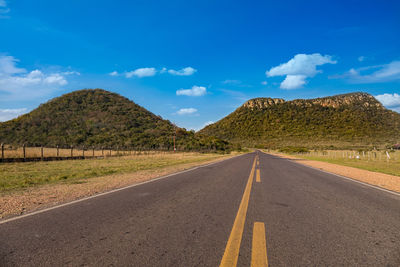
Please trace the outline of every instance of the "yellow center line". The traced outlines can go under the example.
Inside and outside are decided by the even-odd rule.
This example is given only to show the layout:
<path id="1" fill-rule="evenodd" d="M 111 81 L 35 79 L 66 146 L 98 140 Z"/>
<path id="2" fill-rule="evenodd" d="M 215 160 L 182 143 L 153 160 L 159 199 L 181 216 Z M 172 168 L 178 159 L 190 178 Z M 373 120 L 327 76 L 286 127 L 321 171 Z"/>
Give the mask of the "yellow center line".
<path id="1" fill-rule="evenodd" d="M 253 229 L 252 250 L 251 263 L 251 267 L 260 267 L 262 266 L 267 267 L 268 265 L 267 255 L 266 242 L 265 227 L 264 223 L 260 222 L 255 222 L 254 225 Z"/>
<path id="2" fill-rule="evenodd" d="M 260 177 L 260 169 L 257 169 L 256 172 L 256 182 L 261 182 Z"/>
<path id="3" fill-rule="evenodd" d="M 220 264 L 220 267 L 233 267 L 237 265 L 237 263 L 244 227 L 248 206 L 252 184 L 254 175 L 254 171 L 257 157 L 255 157 L 246 187 L 238 210 L 228 241 L 226 247 L 223 257 Z"/>

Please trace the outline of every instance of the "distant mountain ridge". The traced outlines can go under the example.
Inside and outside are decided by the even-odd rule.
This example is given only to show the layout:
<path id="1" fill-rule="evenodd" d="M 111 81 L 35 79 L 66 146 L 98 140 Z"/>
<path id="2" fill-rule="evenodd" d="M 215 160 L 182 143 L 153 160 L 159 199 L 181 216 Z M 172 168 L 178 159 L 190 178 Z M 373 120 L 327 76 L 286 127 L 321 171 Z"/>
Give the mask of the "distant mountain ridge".
<path id="1" fill-rule="evenodd" d="M 85 89 L 66 94 L 48 101 L 29 113 L 9 121 L 0 123 L 0 142 L 7 144 L 20 145 L 24 144 L 31 145 L 56 146 L 102 146 L 146 148 L 173 148 L 173 136 L 176 135 L 176 146 L 187 149 L 209 149 L 224 150 L 228 148 L 229 144 L 222 140 L 216 138 L 197 135 L 182 128 L 177 127 L 170 122 L 154 114 L 130 100 L 120 95 L 101 89 Z"/>
<path id="2" fill-rule="evenodd" d="M 246 101 L 242 106 L 221 120 L 202 129 L 200 133 L 216 136 L 232 142 L 250 146 L 255 146 L 259 145 L 268 147 L 299 146 L 315 147 L 322 146 L 346 147 L 383 146 L 393 144 L 400 141 L 400 114 L 387 109 L 371 95 L 363 92 L 345 94 L 312 99 L 299 99 L 288 101 L 278 98 L 257 98 Z"/>

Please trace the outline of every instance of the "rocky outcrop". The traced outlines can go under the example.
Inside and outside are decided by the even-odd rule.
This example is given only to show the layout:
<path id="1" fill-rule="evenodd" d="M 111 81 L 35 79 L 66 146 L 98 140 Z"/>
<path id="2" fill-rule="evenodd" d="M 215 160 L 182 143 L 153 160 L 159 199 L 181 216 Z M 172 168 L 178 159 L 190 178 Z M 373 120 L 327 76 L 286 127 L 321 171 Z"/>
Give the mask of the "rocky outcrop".
<path id="1" fill-rule="evenodd" d="M 286 101 L 282 99 L 278 98 L 257 98 L 249 100 L 242 107 L 253 109 L 257 108 L 260 109 L 266 108 L 275 105 L 279 104 L 286 103 L 298 106 L 304 106 L 309 107 L 313 105 L 319 105 L 325 107 L 329 107 L 338 108 L 347 105 L 360 105 L 366 107 L 372 107 L 380 109 L 384 109 L 383 105 L 378 101 L 370 94 L 366 93 L 358 92 L 360 93 L 352 93 L 333 96 L 321 98 L 311 99 L 298 99 L 290 101 Z"/>
<path id="2" fill-rule="evenodd" d="M 310 101 L 314 104 L 318 104 L 325 107 L 329 107 L 338 108 L 345 105 L 350 105 L 357 104 L 361 105 L 365 107 L 372 107 L 383 108 L 382 104 L 378 101 L 371 95 L 366 93 L 349 93 L 351 94 L 346 94 L 329 97 L 313 99 Z"/>
<path id="3" fill-rule="evenodd" d="M 243 106 L 251 109 L 258 108 L 260 109 L 268 107 L 274 105 L 282 103 L 286 102 L 285 101 L 284 99 L 276 98 L 256 98 L 254 99 L 248 100 Z"/>

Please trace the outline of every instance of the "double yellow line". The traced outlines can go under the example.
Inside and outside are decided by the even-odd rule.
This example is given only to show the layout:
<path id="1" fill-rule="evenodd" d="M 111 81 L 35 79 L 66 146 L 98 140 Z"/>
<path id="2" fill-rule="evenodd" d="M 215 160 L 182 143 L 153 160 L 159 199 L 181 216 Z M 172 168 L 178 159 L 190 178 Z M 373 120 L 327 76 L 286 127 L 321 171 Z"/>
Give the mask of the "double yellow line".
<path id="1" fill-rule="evenodd" d="M 255 171 L 256 163 L 259 167 L 259 158 L 256 154 L 246 186 L 238 211 L 235 219 L 231 233 L 229 237 L 223 257 L 221 261 L 220 267 L 232 267 L 237 265 L 239 253 L 245 222 L 248 206 Z M 265 230 L 265 225 L 261 222 L 255 222 L 254 225 L 253 230 L 252 249 L 251 266 L 268 266 L 266 247 Z M 260 171 L 258 167 L 256 174 L 256 182 L 260 182 Z"/>

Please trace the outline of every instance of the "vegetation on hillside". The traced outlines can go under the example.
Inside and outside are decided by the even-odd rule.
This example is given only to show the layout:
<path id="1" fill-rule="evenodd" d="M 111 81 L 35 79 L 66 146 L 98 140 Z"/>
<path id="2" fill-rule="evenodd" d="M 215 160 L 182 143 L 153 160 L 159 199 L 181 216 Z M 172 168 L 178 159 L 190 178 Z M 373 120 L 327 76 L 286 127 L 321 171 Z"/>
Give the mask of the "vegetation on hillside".
<path id="1" fill-rule="evenodd" d="M 69 93 L 51 100 L 29 113 L 9 121 L 0 123 L 0 142 L 7 144 L 18 145 L 24 144 L 31 146 L 40 145 L 53 147 L 58 145 L 62 147 L 75 146 L 82 146 L 127 147 L 139 149 L 173 149 L 173 136 L 176 135 L 176 145 L 179 149 L 196 150 L 217 150 L 224 151 L 232 148 L 229 143 L 218 138 L 202 135 L 198 135 L 175 126 L 170 122 L 152 113 L 128 99 L 117 94 L 100 89 L 87 89 Z"/>
<path id="2" fill-rule="evenodd" d="M 400 114 L 386 109 L 371 95 L 364 93 L 353 93 L 349 94 L 316 99 L 285 101 L 280 99 L 260 98 L 250 100 L 226 117 L 219 121 L 202 129 L 200 133 L 214 136 L 244 145 L 272 148 L 291 146 L 316 147 L 334 147 L 338 148 L 360 146 L 383 146 L 400 142 Z"/>

